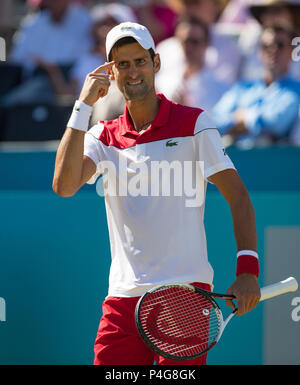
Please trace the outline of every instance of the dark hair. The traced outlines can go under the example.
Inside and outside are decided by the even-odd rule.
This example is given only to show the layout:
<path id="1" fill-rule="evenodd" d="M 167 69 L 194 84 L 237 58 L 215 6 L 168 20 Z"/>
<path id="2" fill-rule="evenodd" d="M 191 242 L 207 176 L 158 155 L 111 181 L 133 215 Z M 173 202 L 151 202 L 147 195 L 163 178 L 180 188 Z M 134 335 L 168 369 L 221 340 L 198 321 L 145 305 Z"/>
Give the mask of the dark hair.
<path id="1" fill-rule="evenodd" d="M 192 16 L 185 15 L 181 17 L 178 19 L 175 30 L 176 29 L 180 26 L 180 25 L 185 24 L 192 26 L 196 26 L 200 27 L 204 31 L 205 37 L 206 42 L 209 43 L 210 39 L 210 32 L 209 28 L 206 23 L 197 18 Z"/>
<path id="2" fill-rule="evenodd" d="M 283 24 L 273 24 L 273 25 L 266 27 L 263 28 L 263 33 L 266 31 L 268 31 L 276 33 L 284 33 L 288 35 L 291 40 L 295 38 L 297 35 L 296 31 L 294 30 L 292 26 L 287 25 Z"/>
<path id="3" fill-rule="evenodd" d="M 250 4 L 249 10 L 253 17 L 261 24 L 262 24 L 262 15 L 269 9 L 275 7 L 279 9 L 282 8 L 287 9 L 290 14 L 292 19 L 292 23 L 296 29 L 300 28 L 300 5 L 297 1 L 293 1 L 281 0 L 283 1 L 279 1 L 272 3 L 263 5 L 263 4 L 252 5 L 252 7 Z"/>
<path id="4" fill-rule="evenodd" d="M 130 37 L 126 37 L 122 38 L 115 43 L 110 51 L 108 59 L 110 60 L 108 61 L 112 61 L 112 51 L 114 48 L 118 48 L 123 46 L 129 44 L 137 43 L 137 39 L 136 41 L 133 37 L 129 36 Z M 148 51 L 150 55 L 153 62 L 154 63 L 155 52 L 154 51 L 151 47 Z"/>

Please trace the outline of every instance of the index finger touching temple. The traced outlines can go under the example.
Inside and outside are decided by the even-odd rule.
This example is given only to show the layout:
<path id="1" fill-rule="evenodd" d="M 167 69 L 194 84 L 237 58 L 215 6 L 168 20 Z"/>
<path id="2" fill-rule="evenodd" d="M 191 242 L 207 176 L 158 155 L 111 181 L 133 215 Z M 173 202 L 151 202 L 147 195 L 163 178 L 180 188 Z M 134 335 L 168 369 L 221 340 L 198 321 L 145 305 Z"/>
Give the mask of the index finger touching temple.
<path id="1" fill-rule="evenodd" d="M 112 67 L 115 63 L 115 61 L 111 61 L 111 62 L 104 63 L 104 64 L 98 67 L 93 71 L 91 72 L 93 73 L 97 73 L 106 71 L 111 69 Z"/>

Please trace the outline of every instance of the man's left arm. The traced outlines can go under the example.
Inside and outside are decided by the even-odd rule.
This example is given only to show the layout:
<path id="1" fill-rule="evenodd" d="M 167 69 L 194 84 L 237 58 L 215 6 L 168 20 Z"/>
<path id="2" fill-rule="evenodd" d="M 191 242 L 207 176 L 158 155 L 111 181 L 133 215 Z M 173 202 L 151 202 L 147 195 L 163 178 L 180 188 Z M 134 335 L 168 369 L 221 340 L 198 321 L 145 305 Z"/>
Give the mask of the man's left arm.
<path id="1" fill-rule="evenodd" d="M 238 306 L 237 315 L 241 315 L 253 309 L 258 304 L 260 297 L 260 289 L 257 281 L 259 269 L 258 269 L 257 246 L 256 226 L 254 210 L 247 190 L 235 169 L 227 169 L 208 177 L 209 181 L 215 184 L 230 206 L 233 222 L 233 228 L 237 246 L 238 257 L 237 262 L 236 279 L 228 289 L 226 294 L 233 294 L 236 298 Z M 229 306 L 234 308 L 233 301 L 226 301 Z"/>

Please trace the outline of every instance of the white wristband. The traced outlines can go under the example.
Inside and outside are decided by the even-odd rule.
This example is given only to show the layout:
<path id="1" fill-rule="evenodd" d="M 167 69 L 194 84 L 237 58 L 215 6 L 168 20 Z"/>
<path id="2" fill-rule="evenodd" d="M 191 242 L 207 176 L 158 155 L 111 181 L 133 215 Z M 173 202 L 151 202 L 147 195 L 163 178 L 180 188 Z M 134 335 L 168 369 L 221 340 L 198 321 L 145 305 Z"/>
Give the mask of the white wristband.
<path id="1" fill-rule="evenodd" d="M 241 255 L 249 255 L 257 258 L 258 260 L 258 253 L 252 250 L 240 250 L 242 251 L 238 251 L 237 254 L 237 258 Z"/>
<path id="2" fill-rule="evenodd" d="M 71 127 L 71 128 L 86 132 L 88 131 L 88 129 L 90 117 L 92 113 L 93 107 L 88 105 L 85 103 L 78 100 L 74 103 L 74 107 L 70 118 L 68 122 L 67 127 Z"/>

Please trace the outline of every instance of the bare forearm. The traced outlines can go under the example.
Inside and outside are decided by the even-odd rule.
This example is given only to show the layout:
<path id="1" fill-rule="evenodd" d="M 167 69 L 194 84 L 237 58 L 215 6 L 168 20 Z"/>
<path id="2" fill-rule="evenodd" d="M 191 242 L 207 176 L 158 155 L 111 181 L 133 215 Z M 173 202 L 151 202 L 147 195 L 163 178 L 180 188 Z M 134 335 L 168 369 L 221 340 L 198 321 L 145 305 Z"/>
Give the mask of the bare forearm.
<path id="1" fill-rule="evenodd" d="M 62 139 L 57 152 L 53 182 L 53 190 L 58 194 L 64 196 L 71 196 L 77 191 L 80 186 L 81 181 L 83 160 L 84 138 L 85 132 L 77 130 L 68 127 L 65 132 Z"/>
<path id="2" fill-rule="evenodd" d="M 52 70 L 48 70 L 48 74 L 52 84 L 54 88 L 57 95 L 70 95 L 75 97 L 76 95 L 77 88 L 77 84 L 73 79 L 69 82 L 66 81 L 63 76 L 61 72 L 58 67 L 54 67 L 50 69 Z"/>
<path id="3" fill-rule="evenodd" d="M 227 169 L 210 177 L 210 181 L 216 185 L 230 206 L 233 222 L 233 228 L 237 246 L 237 250 L 242 252 L 247 251 L 257 252 L 257 243 L 255 213 L 247 190 L 236 171 L 232 169 Z M 243 314 L 256 306 L 259 300 L 260 295 L 260 291 L 257 279 L 259 269 L 258 266 L 258 259 L 249 253 L 240 254 L 237 260 L 237 269 L 236 273 L 237 277 L 234 283 L 227 289 L 227 294 L 232 294 L 236 297 L 238 304 L 238 315 Z M 229 306 L 234 307 L 233 301 L 226 301 Z"/>
<path id="4" fill-rule="evenodd" d="M 257 251 L 257 241 L 256 228 L 255 213 L 249 197 L 248 193 L 245 192 L 239 196 L 240 197 L 233 202 L 232 201 L 230 206 L 233 220 L 233 226 L 237 247 L 238 250 L 250 250 Z"/>
<path id="5" fill-rule="evenodd" d="M 74 97 L 76 96 L 77 88 L 77 83 L 73 80 L 70 82 L 66 82 L 61 74 L 56 75 L 50 77 L 54 88 L 57 95 L 69 95 Z"/>
<path id="6" fill-rule="evenodd" d="M 228 169 L 209 177 L 210 181 L 216 185 L 228 203 L 230 207 L 233 220 L 233 227 L 238 250 L 250 250 L 257 251 L 257 245 L 255 215 L 254 210 L 247 190 L 236 171 L 232 169 Z"/>

